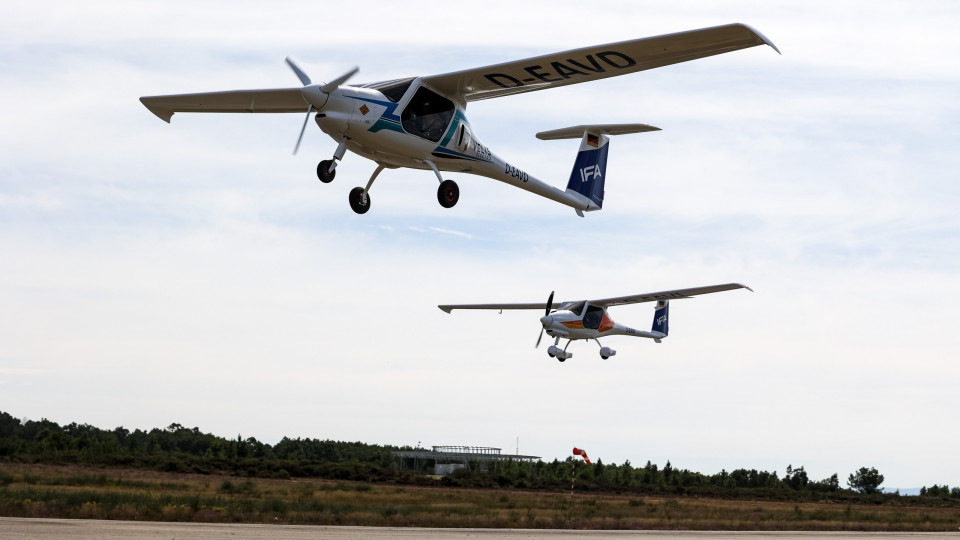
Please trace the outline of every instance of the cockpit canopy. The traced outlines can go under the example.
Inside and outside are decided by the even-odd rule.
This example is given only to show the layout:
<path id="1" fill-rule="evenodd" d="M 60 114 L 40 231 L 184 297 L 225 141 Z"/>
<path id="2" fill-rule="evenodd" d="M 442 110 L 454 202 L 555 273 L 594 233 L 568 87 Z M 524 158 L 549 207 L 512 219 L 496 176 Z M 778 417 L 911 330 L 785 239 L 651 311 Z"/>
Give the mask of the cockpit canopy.
<path id="1" fill-rule="evenodd" d="M 562 305 L 558 309 L 572 312 L 576 316 L 581 317 L 583 327 L 587 329 L 598 329 L 602 323 L 604 314 L 604 310 L 602 306 L 596 305 L 591 305 L 586 301 L 581 301 Z"/>
<path id="2" fill-rule="evenodd" d="M 441 139 L 454 115 L 456 108 L 455 104 L 447 98 L 423 86 L 418 86 L 400 114 L 402 128 L 407 133 L 436 143 Z M 367 84 L 363 86 L 379 91 L 391 102 L 399 103 L 416 79 L 412 78 L 401 79 Z"/>
<path id="3" fill-rule="evenodd" d="M 370 88 L 379 91 L 389 100 L 395 103 L 399 102 L 410 86 L 415 79 L 413 76 L 408 78 L 391 80 L 371 83 L 363 85 L 364 88 Z"/>

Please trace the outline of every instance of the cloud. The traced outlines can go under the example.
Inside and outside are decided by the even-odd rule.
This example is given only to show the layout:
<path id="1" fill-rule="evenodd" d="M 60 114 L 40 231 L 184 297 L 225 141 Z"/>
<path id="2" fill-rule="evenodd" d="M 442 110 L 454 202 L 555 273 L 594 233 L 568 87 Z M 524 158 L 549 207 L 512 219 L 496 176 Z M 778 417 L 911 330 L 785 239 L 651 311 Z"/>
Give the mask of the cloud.
<path id="1" fill-rule="evenodd" d="M 459 237 L 468 239 L 472 238 L 472 235 L 464 232 L 443 228 L 435 227 L 430 227 L 430 230 L 440 233 Z"/>

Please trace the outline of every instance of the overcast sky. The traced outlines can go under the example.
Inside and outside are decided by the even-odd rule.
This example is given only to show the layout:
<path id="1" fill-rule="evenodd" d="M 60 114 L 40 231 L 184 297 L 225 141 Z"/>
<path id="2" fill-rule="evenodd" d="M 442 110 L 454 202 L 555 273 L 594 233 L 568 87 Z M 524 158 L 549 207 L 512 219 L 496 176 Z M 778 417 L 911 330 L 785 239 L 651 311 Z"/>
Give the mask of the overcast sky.
<path id="1" fill-rule="evenodd" d="M 334 2 L 12 2 L 0 11 L 0 329 L 0 409 L 21 418 L 147 429 L 178 423 L 230 438 L 239 434 L 273 444 L 286 436 L 404 445 L 478 445 L 563 460 L 575 444 L 605 462 L 657 463 L 709 473 L 745 467 L 779 471 L 802 465 L 815 480 L 872 465 L 885 475 L 887 488 L 960 483 L 957 422 L 960 190 L 958 186 L 960 9 L 954 2 L 606 2 L 601 9 L 575 1 L 542 3 Z M 535 132 L 585 123 L 650 123 L 664 130 L 612 139 L 604 209 L 580 218 L 565 206 L 484 178 L 450 174 L 461 186 L 461 202 L 451 211 L 438 207 L 435 176 L 424 171 L 385 171 L 374 185 L 372 211 L 358 217 L 347 206 L 348 190 L 366 182 L 376 165 L 348 153 L 330 185 L 316 181 L 316 162 L 330 157 L 337 144 L 310 124 L 298 156 L 290 156 L 303 118 L 299 115 L 177 115 L 166 125 L 138 103 L 141 95 L 300 85 L 282 59 L 293 54 L 314 80 L 329 80 L 358 64 L 353 83 L 461 70 L 563 50 L 733 22 L 750 23 L 783 51 L 761 47 L 608 80 L 472 103 L 466 111 L 479 138 L 497 154 L 562 189 L 576 153 L 577 141 L 538 141 Z M 560 300 L 606 297 L 732 281 L 755 288 L 673 302 L 670 337 L 661 344 L 624 337 L 603 340 L 619 353 L 603 362 L 594 343 L 576 342 L 563 365 L 535 348 L 539 313 L 440 312 L 440 302 L 542 302 L 553 289 Z M 642 329 L 651 323 L 651 305 L 612 309 L 614 319 Z"/>

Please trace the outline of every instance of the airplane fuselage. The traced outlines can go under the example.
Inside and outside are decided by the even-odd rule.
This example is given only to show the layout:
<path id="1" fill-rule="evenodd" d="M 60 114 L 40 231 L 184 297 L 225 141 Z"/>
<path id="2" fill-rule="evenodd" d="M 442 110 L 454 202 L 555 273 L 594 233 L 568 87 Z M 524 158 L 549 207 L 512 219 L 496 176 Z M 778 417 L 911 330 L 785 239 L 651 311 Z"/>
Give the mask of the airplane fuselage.
<path id="1" fill-rule="evenodd" d="M 323 104 L 323 111 L 316 114 L 315 121 L 322 131 L 337 141 L 345 140 L 347 149 L 387 168 L 408 168 L 432 170 L 431 163 L 440 171 L 475 174 L 500 181 L 537 194 L 582 211 L 599 210 L 598 206 L 588 198 L 574 191 L 563 191 L 532 176 L 524 169 L 499 157 L 477 138 L 465 114 L 465 103 L 456 103 L 422 85 L 415 78 L 398 101 L 391 101 L 378 89 L 346 85 L 336 89 Z M 429 99 L 445 103 L 441 113 L 430 113 L 417 116 L 413 109 L 427 109 L 435 104 Z"/>
<path id="2" fill-rule="evenodd" d="M 628 327 L 612 320 L 606 310 L 599 310 L 595 313 L 585 312 L 583 316 L 568 310 L 560 309 L 540 319 L 545 331 L 549 336 L 572 340 L 593 339 L 616 335 L 623 335 L 656 339 L 662 339 L 665 335 L 658 332 L 649 332 Z"/>

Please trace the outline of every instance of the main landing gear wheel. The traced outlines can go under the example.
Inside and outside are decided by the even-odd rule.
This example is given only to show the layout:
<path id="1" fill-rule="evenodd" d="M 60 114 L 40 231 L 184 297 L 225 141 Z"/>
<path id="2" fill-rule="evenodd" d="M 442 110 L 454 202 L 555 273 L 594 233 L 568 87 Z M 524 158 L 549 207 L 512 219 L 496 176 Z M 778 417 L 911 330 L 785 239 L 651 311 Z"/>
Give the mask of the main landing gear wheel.
<path id="1" fill-rule="evenodd" d="M 447 179 L 440 183 L 437 194 L 440 205 L 445 208 L 452 208 L 459 201 L 459 186 L 452 180 Z"/>
<path id="2" fill-rule="evenodd" d="M 565 361 L 565 358 L 559 357 L 557 357 L 558 361 L 562 363 L 563 362 Z"/>
<path id="3" fill-rule="evenodd" d="M 360 187 L 354 187 L 349 194 L 349 202 L 353 211 L 358 214 L 364 214 L 369 210 L 371 203 L 369 192 L 364 196 L 364 188 Z"/>
<path id="4" fill-rule="evenodd" d="M 324 183 L 328 183 L 332 181 L 335 177 L 336 173 L 335 169 L 331 171 L 329 166 L 333 163 L 332 160 L 323 160 L 318 164 L 317 169 L 317 175 L 320 181 Z"/>

